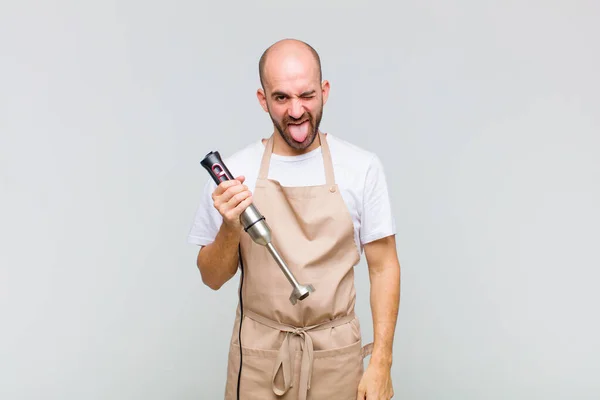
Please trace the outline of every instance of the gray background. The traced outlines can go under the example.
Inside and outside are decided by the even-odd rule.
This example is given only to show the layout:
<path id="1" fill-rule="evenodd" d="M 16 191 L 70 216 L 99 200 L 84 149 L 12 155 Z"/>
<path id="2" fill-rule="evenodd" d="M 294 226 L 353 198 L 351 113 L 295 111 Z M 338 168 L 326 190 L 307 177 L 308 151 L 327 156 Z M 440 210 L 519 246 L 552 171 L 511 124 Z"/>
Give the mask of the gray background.
<path id="1" fill-rule="evenodd" d="M 216 293 L 203 286 L 195 264 L 196 248 L 185 241 L 207 173 L 198 164 L 205 153 L 215 149 L 226 155 L 271 132 L 270 121 L 256 100 L 258 57 L 269 44 L 284 37 L 295 37 L 312 43 L 322 56 L 324 76 L 333 85 L 322 128 L 378 154 L 386 168 L 398 229 L 398 248 L 402 269 L 402 298 L 394 352 L 393 379 L 397 399 L 600 399 L 599 245 L 600 241 L 600 100 L 599 3 L 595 1 L 405 1 L 380 7 L 377 3 L 319 2 L 203 3 L 192 1 L 56 1 L 52 2 L 4 1 L 0 7 L 0 274 L 0 399 L 221 399 L 227 351 L 236 301 L 237 277 Z M 366 342 L 372 338 L 365 259 L 357 268 L 358 306 Z"/>

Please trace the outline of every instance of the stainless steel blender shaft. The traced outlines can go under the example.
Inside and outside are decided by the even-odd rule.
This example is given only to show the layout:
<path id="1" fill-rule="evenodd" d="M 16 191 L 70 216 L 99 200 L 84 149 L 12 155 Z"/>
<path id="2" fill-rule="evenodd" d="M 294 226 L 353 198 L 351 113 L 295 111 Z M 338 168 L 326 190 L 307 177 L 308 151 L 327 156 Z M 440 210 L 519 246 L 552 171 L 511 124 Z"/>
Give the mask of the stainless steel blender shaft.
<path id="1" fill-rule="evenodd" d="M 305 299 L 310 293 L 315 291 L 314 287 L 310 284 L 303 285 L 299 283 L 275 248 L 272 243 L 271 230 L 264 218 L 252 203 L 242 214 L 240 218 L 245 230 L 251 237 L 254 242 L 258 244 L 266 247 L 281 269 L 293 288 L 292 292 L 289 298 L 290 302 L 294 305 L 300 300 Z"/>
<path id="2" fill-rule="evenodd" d="M 308 296 L 312 292 L 314 292 L 314 288 L 311 284 L 303 285 L 299 284 L 292 273 L 289 269 L 272 244 L 268 242 L 267 247 L 273 257 L 280 267 L 286 277 L 290 283 L 293 287 L 293 291 L 290 296 L 290 300 L 292 304 L 296 304 L 297 300 L 302 300 Z"/>

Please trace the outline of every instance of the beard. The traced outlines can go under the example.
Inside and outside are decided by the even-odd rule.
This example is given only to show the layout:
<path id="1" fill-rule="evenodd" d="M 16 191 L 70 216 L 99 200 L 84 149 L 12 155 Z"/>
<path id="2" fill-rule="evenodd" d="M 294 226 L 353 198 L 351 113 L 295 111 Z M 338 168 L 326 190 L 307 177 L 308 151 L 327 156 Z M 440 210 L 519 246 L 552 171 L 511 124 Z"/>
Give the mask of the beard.
<path id="1" fill-rule="evenodd" d="M 280 123 L 274 119 L 269 111 L 269 114 L 277 131 L 287 144 L 292 148 L 296 150 L 303 150 L 311 146 L 317 136 L 322 117 L 322 112 L 323 108 L 322 105 L 315 117 L 309 112 L 304 113 L 301 117 L 296 119 L 286 116 Z M 299 142 L 294 139 L 289 131 L 289 124 L 296 124 L 303 121 L 308 121 L 309 125 L 307 137 L 301 142 Z"/>

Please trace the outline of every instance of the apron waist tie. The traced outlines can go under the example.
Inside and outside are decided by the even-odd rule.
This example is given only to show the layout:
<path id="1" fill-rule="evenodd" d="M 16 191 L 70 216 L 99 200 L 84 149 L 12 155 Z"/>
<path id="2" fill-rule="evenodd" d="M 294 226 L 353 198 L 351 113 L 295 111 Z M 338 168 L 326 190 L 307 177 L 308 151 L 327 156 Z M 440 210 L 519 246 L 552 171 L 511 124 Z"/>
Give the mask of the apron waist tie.
<path id="1" fill-rule="evenodd" d="M 279 396 L 283 395 L 293 386 L 292 382 L 294 374 L 293 369 L 294 362 L 291 347 L 288 339 L 290 335 L 297 335 L 302 337 L 302 354 L 300 375 L 299 382 L 299 395 L 298 400 L 306 400 L 308 390 L 311 382 L 314 350 L 312 339 L 307 331 L 327 329 L 351 322 L 355 317 L 354 313 L 332 320 L 318 324 L 305 327 L 298 327 L 282 324 L 259 315 L 249 310 L 245 310 L 244 315 L 264 325 L 287 333 L 279 349 L 278 355 L 273 369 L 272 380 L 272 388 L 274 393 Z M 284 381 L 284 387 L 280 388 L 276 387 L 275 382 L 276 375 L 281 368 Z"/>

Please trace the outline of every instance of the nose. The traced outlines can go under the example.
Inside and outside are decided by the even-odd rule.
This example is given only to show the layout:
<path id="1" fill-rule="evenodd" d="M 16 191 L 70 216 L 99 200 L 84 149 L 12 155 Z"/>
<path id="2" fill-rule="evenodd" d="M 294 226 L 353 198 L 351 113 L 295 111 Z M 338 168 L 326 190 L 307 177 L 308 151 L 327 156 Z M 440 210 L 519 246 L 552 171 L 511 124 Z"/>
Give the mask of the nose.
<path id="1" fill-rule="evenodd" d="M 290 104 L 290 106 L 288 110 L 288 113 L 292 118 L 297 119 L 301 117 L 304 113 L 302 102 L 298 99 L 293 99 Z"/>

